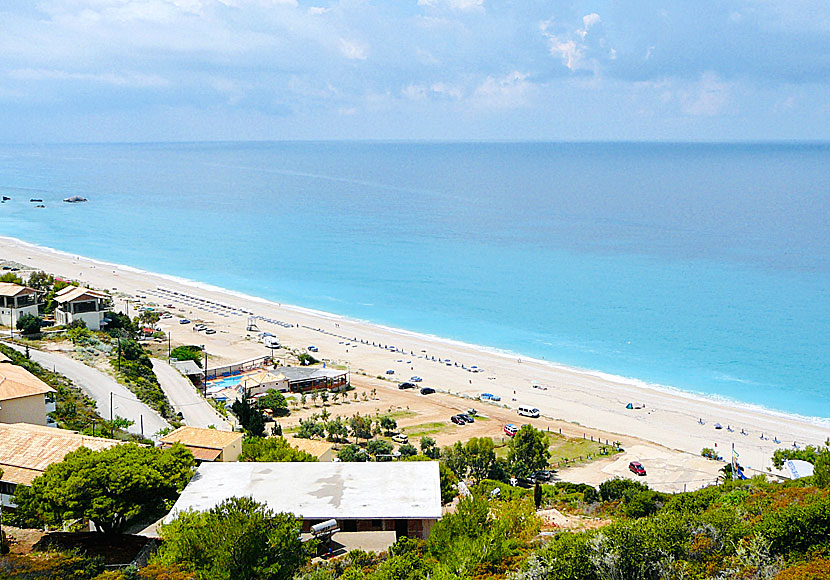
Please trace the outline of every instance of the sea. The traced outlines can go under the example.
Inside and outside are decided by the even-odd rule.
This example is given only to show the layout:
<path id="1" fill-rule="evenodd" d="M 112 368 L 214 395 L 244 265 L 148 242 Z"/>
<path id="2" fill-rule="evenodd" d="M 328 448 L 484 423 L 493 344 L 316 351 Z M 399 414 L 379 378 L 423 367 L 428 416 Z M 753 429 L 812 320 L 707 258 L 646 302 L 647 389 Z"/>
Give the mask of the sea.
<path id="1" fill-rule="evenodd" d="M 179 277 L 251 295 L 565 365 L 616 375 L 636 382 L 828 421 L 830 414 L 830 143 L 537 143 L 367 142 L 221 142 L 211 143 L 0 145 L 0 193 L 11 198 L 0 205 L 0 234 L 66 252 Z M 71 195 L 85 196 L 87 203 L 69 204 L 60 200 Z"/>

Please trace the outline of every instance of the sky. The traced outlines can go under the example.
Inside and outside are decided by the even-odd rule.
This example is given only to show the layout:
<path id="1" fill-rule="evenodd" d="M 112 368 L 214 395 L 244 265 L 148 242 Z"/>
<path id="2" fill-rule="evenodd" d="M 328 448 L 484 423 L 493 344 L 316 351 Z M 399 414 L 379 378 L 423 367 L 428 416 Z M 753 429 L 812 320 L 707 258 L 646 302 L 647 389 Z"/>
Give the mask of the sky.
<path id="1" fill-rule="evenodd" d="M 334 139 L 411 140 L 684 141 L 828 140 L 830 136 L 830 11 L 825 0 L 599 0 L 595 1 L 487 0 L 1 0 L 0 5 L 0 143 Z"/>

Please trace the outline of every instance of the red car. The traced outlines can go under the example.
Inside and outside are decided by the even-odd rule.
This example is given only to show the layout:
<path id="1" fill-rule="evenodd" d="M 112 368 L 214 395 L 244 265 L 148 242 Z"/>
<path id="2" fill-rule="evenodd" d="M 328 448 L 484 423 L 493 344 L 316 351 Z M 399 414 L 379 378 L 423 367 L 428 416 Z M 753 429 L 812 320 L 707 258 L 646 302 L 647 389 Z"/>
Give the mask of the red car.
<path id="1" fill-rule="evenodd" d="M 636 461 L 629 462 L 629 470 L 635 474 L 639 476 L 646 476 L 646 470 L 640 462 Z"/>

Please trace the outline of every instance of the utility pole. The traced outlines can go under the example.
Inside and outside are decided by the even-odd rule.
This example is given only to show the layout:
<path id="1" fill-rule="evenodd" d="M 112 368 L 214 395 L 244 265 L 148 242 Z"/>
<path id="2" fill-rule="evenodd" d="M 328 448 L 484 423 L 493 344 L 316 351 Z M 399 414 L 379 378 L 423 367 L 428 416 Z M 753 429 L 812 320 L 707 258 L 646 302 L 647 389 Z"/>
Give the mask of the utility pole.
<path id="1" fill-rule="evenodd" d="M 111 437 L 114 437 L 114 433 L 113 412 L 113 393 L 111 390 L 110 395 L 110 411 L 111 433 Z"/>
<path id="2" fill-rule="evenodd" d="M 117 368 L 120 373 L 121 348 L 120 341 L 120 336 L 117 336 L 118 351 L 118 355 Z"/>
<path id="3" fill-rule="evenodd" d="M 170 363 L 171 357 L 171 331 L 168 331 L 168 364 Z"/>

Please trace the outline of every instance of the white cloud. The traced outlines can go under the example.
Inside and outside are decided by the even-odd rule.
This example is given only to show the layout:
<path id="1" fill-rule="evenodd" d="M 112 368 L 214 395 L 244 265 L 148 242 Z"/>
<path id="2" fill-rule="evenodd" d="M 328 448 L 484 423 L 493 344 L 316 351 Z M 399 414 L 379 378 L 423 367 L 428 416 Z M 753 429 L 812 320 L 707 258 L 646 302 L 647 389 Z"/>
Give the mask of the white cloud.
<path id="1" fill-rule="evenodd" d="M 312 15 L 321 15 L 326 13 L 330 11 L 330 9 L 328 8 L 316 6 L 312 6 L 308 8 L 308 13 Z"/>
<path id="2" fill-rule="evenodd" d="M 346 58 L 352 60 L 366 60 L 368 56 L 368 46 L 357 41 L 348 40 L 340 37 L 339 42 L 339 48 L 342 55 Z"/>
<path id="3" fill-rule="evenodd" d="M 731 85 L 720 80 L 714 72 L 708 72 L 703 74 L 698 82 L 688 89 L 680 92 L 679 95 L 682 111 L 688 115 L 709 117 L 718 115 L 723 112 L 729 102 L 731 94 Z"/>
<path id="4" fill-rule="evenodd" d="M 433 8 L 443 8 L 458 12 L 472 12 L 470 11 L 482 12 L 485 10 L 484 5 L 484 0 L 418 0 L 418 5 Z"/>
<path id="5" fill-rule="evenodd" d="M 588 31 L 591 27 L 600 22 L 600 16 L 594 12 L 583 17 L 583 23 L 584 27 L 576 31 L 576 34 L 580 36 L 584 40 L 588 33 Z"/>
<path id="6" fill-rule="evenodd" d="M 415 84 L 411 84 L 405 87 L 401 92 L 402 96 L 408 100 L 421 101 L 433 98 L 458 101 L 462 99 L 464 95 L 464 90 L 460 87 L 440 82 L 436 82 L 429 85 Z"/>
<path id="7" fill-rule="evenodd" d="M 129 87 L 159 87 L 166 86 L 170 83 L 162 77 L 155 75 L 147 75 L 134 73 L 126 74 L 104 73 L 80 73 L 46 69 L 16 69 L 8 72 L 10 77 L 20 80 L 58 80 L 92 82 Z"/>
<path id="8" fill-rule="evenodd" d="M 617 55 L 615 48 L 607 46 L 606 39 L 601 35 L 589 34 L 591 30 L 601 23 L 601 17 L 596 13 L 590 13 L 582 17 L 582 27 L 570 32 L 557 25 L 559 31 L 554 32 L 554 20 L 543 21 L 538 25 L 542 34 L 548 41 L 549 53 L 562 59 L 563 64 L 572 71 L 589 70 L 598 75 L 600 67 L 600 60 L 615 60 Z"/>
<path id="9" fill-rule="evenodd" d="M 528 97 L 534 85 L 527 80 L 529 75 L 518 71 L 514 71 L 500 78 L 489 76 L 475 89 L 472 99 L 473 104 L 483 108 L 492 109 L 506 109 L 517 108 L 527 105 Z"/>

